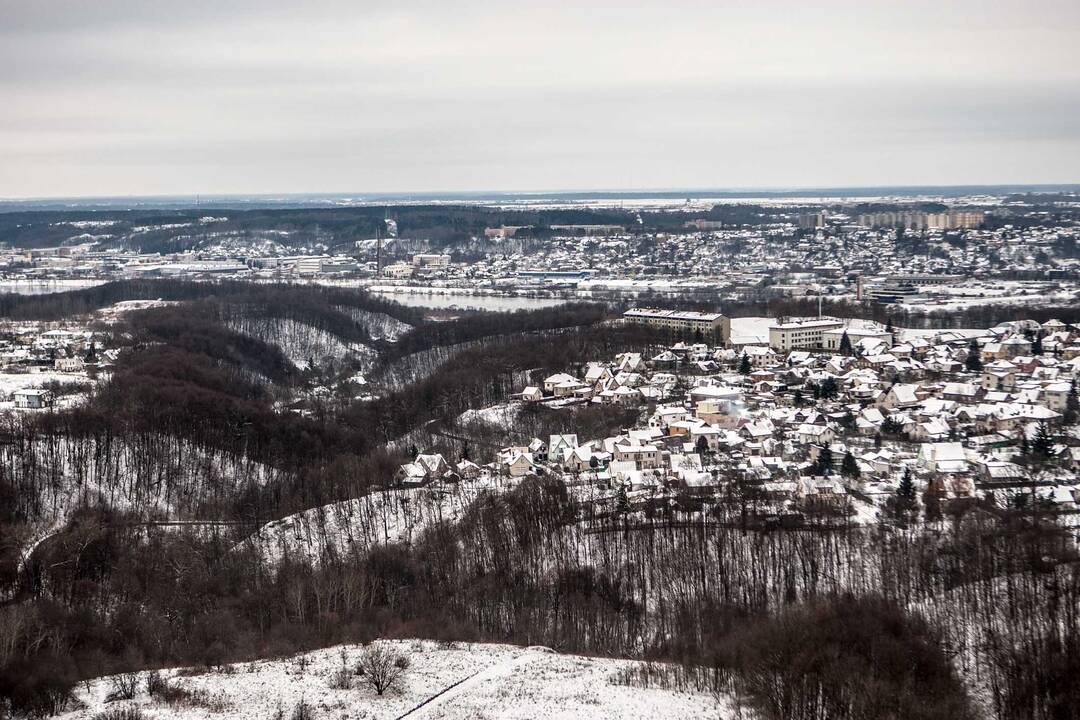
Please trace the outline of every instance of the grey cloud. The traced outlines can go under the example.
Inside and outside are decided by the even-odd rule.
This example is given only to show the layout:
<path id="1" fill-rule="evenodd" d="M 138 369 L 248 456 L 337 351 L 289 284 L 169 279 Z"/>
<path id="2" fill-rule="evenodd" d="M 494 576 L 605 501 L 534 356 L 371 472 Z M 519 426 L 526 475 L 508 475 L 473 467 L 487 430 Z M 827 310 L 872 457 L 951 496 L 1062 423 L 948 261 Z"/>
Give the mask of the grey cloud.
<path id="1" fill-rule="evenodd" d="M 1080 4 L 1051 1 L 1030 3 L 916 2 L 882 8 L 840 0 L 818 3 L 590 3 L 302 3 L 10 2 L 0 1 L 0 196 L 130 193 L 508 189 L 613 187 L 718 186 L 1074 181 L 1080 153 L 1080 59 L 1074 40 L 1080 25 Z"/>

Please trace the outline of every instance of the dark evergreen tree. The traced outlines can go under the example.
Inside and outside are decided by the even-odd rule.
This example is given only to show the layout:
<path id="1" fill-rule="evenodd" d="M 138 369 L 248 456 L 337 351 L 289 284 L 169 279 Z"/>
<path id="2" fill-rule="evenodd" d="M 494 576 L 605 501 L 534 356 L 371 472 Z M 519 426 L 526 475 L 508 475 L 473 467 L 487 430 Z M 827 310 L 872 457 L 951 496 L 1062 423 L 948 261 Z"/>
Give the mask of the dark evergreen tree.
<path id="1" fill-rule="evenodd" d="M 852 432 L 855 428 L 856 422 L 856 418 L 850 410 L 847 410 L 843 416 L 842 415 L 838 422 L 842 429 L 846 432 Z"/>
<path id="2" fill-rule="evenodd" d="M 846 330 L 845 330 L 842 335 L 839 346 L 839 352 L 845 356 L 851 356 L 853 351 L 850 338 Z"/>
<path id="3" fill-rule="evenodd" d="M 916 493 L 910 468 L 906 466 L 904 472 L 898 487 L 897 494 L 899 498 L 911 503 L 915 502 Z"/>
<path id="4" fill-rule="evenodd" d="M 833 469 L 833 456 L 832 451 L 829 445 L 823 445 L 820 449 L 816 460 L 811 469 L 812 474 L 826 476 L 831 474 Z"/>
<path id="5" fill-rule="evenodd" d="M 842 459 L 840 472 L 842 476 L 852 479 L 856 479 L 860 477 L 861 473 L 854 455 L 849 451 L 847 451 Z"/>
<path id="6" fill-rule="evenodd" d="M 1068 424 L 1075 424 L 1080 418 L 1080 396 L 1078 396 L 1076 379 L 1074 379 L 1070 385 L 1070 389 L 1067 396 L 1064 417 L 1064 421 Z"/>
<path id="7" fill-rule="evenodd" d="M 965 362 L 966 369 L 971 372 L 978 372 L 982 370 L 982 366 L 981 353 L 977 341 L 973 338 L 969 345 L 968 353 Z"/>
<path id="8" fill-rule="evenodd" d="M 1030 457 L 1037 462 L 1046 462 L 1051 458 L 1053 450 L 1053 439 L 1045 423 L 1040 423 L 1038 426 L 1030 444 Z"/>
<path id="9" fill-rule="evenodd" d="M 749 375 L 752 370 L 752 366 L 748 355 L 744 353 L 741 357 L 739 368 L 739 373 L 745 375 Z"/>

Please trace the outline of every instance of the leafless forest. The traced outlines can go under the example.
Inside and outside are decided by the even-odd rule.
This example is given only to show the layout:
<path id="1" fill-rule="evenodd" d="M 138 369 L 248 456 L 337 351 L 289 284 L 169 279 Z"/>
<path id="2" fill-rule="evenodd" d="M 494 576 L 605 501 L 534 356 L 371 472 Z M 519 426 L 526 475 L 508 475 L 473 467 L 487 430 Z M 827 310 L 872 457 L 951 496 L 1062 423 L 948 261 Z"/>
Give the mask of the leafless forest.
<path id="1" fill-rule="evenodd" d="M 357 543 L 317 558 L 270 556 L 251 538 L 262 525 L 300 512 L 385 492 L 414 447 L 478 459 L 494 445 L 567 428 L 567 416 L 540 409 L 500 434 L 454 423 L 463 412 L 504 402 L 524 381 L 620 351 L 650 351 L 666 339 L 649 330 L 608 325 L 601 307 L 465 317 L 433 326 L 418 313 L 356 293 L 278 286 L 190 285 L 175 283 L 140 289 L 119 285 L 4 307 L 8 317 L 27 318 L 82 312 L 148 292 L 185 304 L 132 313 L 106 331 L 125 351 L 83 407 L 41 414 L 4 416 L 0 429 L 0 715 L 44 716 L 65 708 L 79 679 L 136 668 L 229 662 L 379 636 L 544 644 L 564 651 L 674 661 L 678 667 L 624 678 L 624 682 L 698 687 L 733 693 L 762 718 L 1071 718 L 1080 713 L 1080 569 L 1071 538 L 1033 507 L 990 522 L 977 505 L 934 519 L 932 532 L 914 532 L 901 514 L 872 526 L 852 526 L 824 510 L 794 529 L 767 529 L 751 522 L 761 489 L 736 477 L 726 479 L 726 500 L 705 513 L 691 495 L 632 518 L 619 507 L 575 502 L 556 478 L 535 477 L 506 492 L 481 492 L 457 518 L 432 523 L 409 543 Z M 635 420 L 628 411 L 587 409 L 572 424 L 603 434 Z M 336 354 L 310 345 L 313 337 L 362 352 Z M 403 333 L 394 344 L 372 330 L 391 326 Z M 371 385 L 361 393 L 349 379 L 362 369 Z M 305 342 L 314 359 L 294 351 Z"/>

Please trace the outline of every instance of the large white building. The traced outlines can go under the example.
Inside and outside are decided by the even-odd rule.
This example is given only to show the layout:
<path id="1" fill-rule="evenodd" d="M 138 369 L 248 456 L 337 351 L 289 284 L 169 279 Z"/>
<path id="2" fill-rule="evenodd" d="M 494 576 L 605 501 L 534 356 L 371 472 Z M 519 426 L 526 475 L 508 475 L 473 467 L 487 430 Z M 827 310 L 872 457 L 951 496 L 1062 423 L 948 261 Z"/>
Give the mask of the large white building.
<path id="1" fill-rule="evenodd" d="M 850 327 L 827 330 L 822 333 L 822 347 L 828 350 L 839 351 L 843 336 L 846 332 L 852 345 L 867 339 L 879 340 L 891 346 L 894 340 L 893 334 L 884 330 L 866 327 L 857 328 Z"/>
<path id="2" fill-rule="evenodd" d="M 707 313 L 692 311 L 671 310 L 651 308 L 633 308 L 623 313 L 624 320 L 654 327 L 667 329 L 678 332 L 692 332 L 699 331 L 704 334 L 711 333 L 718 333 L 720 342 L 725 343 L 730 339 L 730 319 L 719 313 Z"/>
<path id="3" fill-rule="evenodd" d="M 788 351 L 794 349 L 804 349 L 823 348 L 825 344 L 825 335 L 826 331 L 843 329 L 845 323 L 834 318 L 813 318 L 811 319 L 796 319 L 778 323 L 769 327 L 769 338 L 770 346 L 778 351 Z"/>
<path id="4" fill-rule="evenodd" d="M 445 267 L 449 266 L 451 258 L 450 254 L 415 254 L 412 258 L 412 263 L 414 267 Z"/>

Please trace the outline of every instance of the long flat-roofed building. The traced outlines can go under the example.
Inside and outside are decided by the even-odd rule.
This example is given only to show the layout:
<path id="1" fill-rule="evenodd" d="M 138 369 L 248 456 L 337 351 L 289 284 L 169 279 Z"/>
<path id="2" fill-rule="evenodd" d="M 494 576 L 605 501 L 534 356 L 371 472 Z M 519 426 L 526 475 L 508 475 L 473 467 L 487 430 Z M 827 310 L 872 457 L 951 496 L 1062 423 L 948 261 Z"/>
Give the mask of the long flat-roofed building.
<path id="1" fill-rule="evenodd" d="M 623 317 L 627 321 L 675 331 L 685 331 L 694 332 L 699 331 L 703 334 L 718 334 L 719 341 L 726 344 L 730 338 L 730 319 L 720 313 L 708 313 L 693 311 L 672 310 L 652 308 L 632 308 L 624 313 Z"/>
<path id="2" fill-rule="evenodd" d="M 769 341 L 772 348 L 779 351 L 786 351 L 794 349 L 808 349 L 823 348 L 825 344 L 825 335 L 827 331 L 840 329 L 844 328 L 844 323 L 834 318 L 823 318 L 797 319 L 780 322 L 769 327 Z"/>

